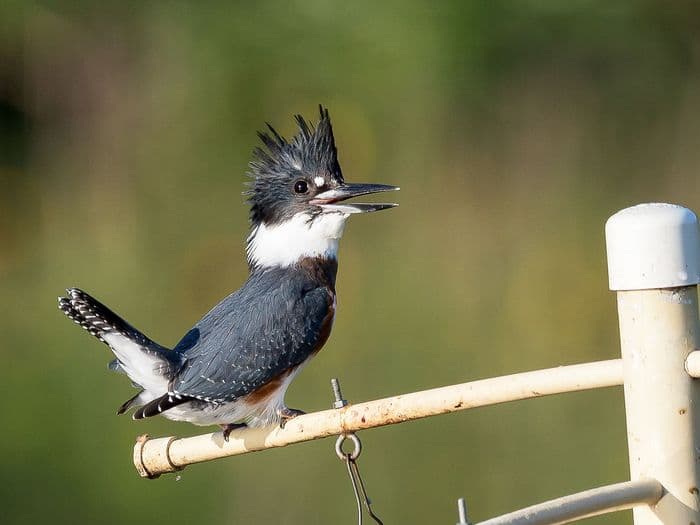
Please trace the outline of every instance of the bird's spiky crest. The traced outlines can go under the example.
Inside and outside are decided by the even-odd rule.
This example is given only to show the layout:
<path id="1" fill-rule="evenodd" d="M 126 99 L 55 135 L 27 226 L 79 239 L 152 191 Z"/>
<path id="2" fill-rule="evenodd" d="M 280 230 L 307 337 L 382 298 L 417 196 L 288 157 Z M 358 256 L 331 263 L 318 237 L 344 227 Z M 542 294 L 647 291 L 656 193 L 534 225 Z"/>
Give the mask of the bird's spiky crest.
<path id="1" fill-rule="evenodd" d="M 331 121 L 327 108 L 319 106 L 320 119 L 315 126 L 300 115 L 294 117 L 299 130 L 290 142 L 267 123 L 268 131 L 257 132 L 264 146 L 255 148 L 248 173 L 251 178 L 248 189 L 245 193 L 251 208 L 250 216 L 253 223 L 259 222 L 270 200 L 278 197 L 269 189 L 279 184 L 286 184 L 302 176 L 329 176 L 338 183 L 343 183 L 342 172 L 338 161 Z"/>

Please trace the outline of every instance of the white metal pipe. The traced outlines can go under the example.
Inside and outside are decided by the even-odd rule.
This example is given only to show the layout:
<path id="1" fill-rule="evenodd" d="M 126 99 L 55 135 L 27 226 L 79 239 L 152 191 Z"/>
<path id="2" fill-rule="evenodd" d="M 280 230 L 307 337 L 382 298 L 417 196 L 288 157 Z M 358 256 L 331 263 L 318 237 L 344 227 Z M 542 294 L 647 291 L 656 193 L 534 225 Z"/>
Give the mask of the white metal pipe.
<path id="1" fill-rule="evenodd" d="M 657 480 L 638 480 L 614 484 L 585 491 L 545 502 L 478 523 L 477 525 L 557 525 L 598 515 L 627 509 L 639 506 L 648 506 L 655 505 L 663 495 L 663 487 Z"/>
<path id="2" fill-rule="evenodd" d="M 700 385 L 686 370 L 686 359 L 692 351 L 700 347 L 697 284 L 700 280 L 700 238 L 696 214 L 679 206 L 663 204 L 638 205 L 622 211 L 609 219 L 606 228 L 610 289 L 617 291 L 617 297 L 623 365 L 630 473 L 632 480 L 657 479 L 668 492 L 656 506 L 634 508 L 635 525 L 700 523 L 700 502 L 698 496 L 700 481 Z"/>
<path id="3" fill-rule="evenodd" d="M 224 441 L 221 432 L 179 439 L 174 437 L 150 439 L 146 436 L 140 437 L 134 448 L 134 464 L 142 477 L 154 477 L 181 469 L 190 464 L 257 451 L 359 430 L 398 423 L 456 411 L 553 394 L 622 385 L 622 361 L 618 359 L 606 361 L 565 366 L 486 379 L 391 397 L 300 416 L 287 422 L 284 429 L 278 427 L 236 430 L 231 433 L 228 441 Z"/>

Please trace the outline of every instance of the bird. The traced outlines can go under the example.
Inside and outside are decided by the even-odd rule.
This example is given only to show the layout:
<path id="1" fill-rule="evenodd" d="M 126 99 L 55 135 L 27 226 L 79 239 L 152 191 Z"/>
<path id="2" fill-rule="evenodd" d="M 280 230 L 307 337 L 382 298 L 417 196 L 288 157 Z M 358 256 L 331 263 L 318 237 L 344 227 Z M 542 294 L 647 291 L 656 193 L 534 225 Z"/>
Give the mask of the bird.
<path id="1" fill-rule="evenodd" d="M 268 123 L 266 131 L 257 132 L 262 144 L 254 149 L 248 170 L 249 180 L 246 195 L 250 210 L 250 231 L 245 245 L 249 274 L 243 285 L 216 305 L 191 328 L 171 350 L 155 342 L 89 294 L 78 288 L 67 288 L 65 297 L 58 297 L 58 306 L 68 317 L 110 348 L 115 358 L 108 367 L 125 374 L 140 391 L 118 408 L 118 415 L 133 409 L 132 418 L 137 420 L 157 415 L 202 426 L 219 425 L 227 442 L 233 429 L 280 425 L 305 412 L 285 406 L 286 390 L 303 367 L 315 356 L 328 340 L 336 313 L 336 283 L 338 244 L 349 216 L 393 208 L 398 204 L 347 202 L 352 197 L 398 190 L 397 186 L 346 182 L 341 171 L 329 111 L 321 105 L 316 125 L 296 114 L 296 134 L 288 141 Z"/>

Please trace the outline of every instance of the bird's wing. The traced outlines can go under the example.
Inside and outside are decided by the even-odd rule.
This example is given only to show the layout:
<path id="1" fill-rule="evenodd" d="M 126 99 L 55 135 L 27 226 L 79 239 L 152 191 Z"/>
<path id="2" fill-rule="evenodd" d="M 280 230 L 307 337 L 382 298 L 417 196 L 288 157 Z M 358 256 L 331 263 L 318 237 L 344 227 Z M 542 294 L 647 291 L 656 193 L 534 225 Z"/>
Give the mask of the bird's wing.
<path id="1" fill-rule="evenodd" d="M 311 288 L 303 293 L 290 293 L 287 283 L 278 283 L 278 288 L 263 295 L 254 294 L 249 298 L 234 294 L 211 312 L 179 344 L 185 363 L 171 385 L 169 394 L 179 397 L 192 398 L 221 403 L 231 401 L 254 391 L 287 371 L 300 365 L 321 348 L 329 334 L 334 312 L 334 294 L 326 287 Z"/>

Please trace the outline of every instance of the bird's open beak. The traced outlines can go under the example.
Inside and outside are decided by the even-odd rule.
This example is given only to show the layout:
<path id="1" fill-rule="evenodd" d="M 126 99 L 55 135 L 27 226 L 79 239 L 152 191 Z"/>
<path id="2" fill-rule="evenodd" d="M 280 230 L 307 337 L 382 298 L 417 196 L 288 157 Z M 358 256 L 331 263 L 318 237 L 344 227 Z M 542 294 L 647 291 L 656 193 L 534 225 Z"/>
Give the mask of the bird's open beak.
<path id="1" fill-rule="evenodd" d="M 336 188 L 316 195 L 310 202 L 310 204 L 319 206 L 326 211 L 332 212 L 333 211 L 349 214 L 371 212 L 378 211 L 399 206 L 395 203 L 349 203 L 337 204 L 340 202 L 358 196 L 382 192 L 393 191 L 399 190 L 401 188 L 393 186 L 380 184 L 345 183 Z"/>

